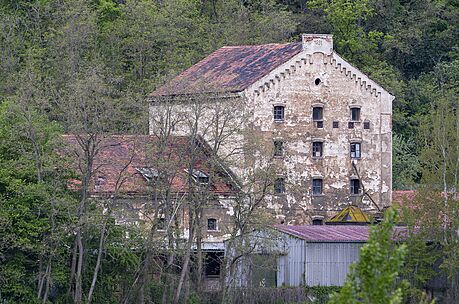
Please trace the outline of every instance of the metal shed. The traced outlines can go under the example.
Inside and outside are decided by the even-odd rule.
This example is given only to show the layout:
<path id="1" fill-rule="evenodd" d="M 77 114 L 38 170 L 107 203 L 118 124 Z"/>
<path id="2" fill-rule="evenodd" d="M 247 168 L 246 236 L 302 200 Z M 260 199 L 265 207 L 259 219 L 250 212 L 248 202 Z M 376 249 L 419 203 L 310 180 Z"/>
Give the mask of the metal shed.
<path id="1" fill-rule="evenodd" d="M 298 226 L 276 225 L 274 234 L 278 245 L 269 252 L 257 253 L 251 253 L 256 259 L 247 258 L 242 260 L 239 269 L 242 286 L 256 286 L 261 282 L 272 282 L 269 286 L 342 286 L 349 271 L 350 265 L 358 260 L 361 246 L 368 240 L 369 226 L 314 226 L 308 225 Z M 256 265 L 260 259 L 276 259 L 276 266 L 260 271 L 261 266 Z M 271 279 L 275 272 L 275 282 Z M 257 269 L 256 274 L 253 269 Z M 262 237 L 266 238 L 266 234 Z"/>

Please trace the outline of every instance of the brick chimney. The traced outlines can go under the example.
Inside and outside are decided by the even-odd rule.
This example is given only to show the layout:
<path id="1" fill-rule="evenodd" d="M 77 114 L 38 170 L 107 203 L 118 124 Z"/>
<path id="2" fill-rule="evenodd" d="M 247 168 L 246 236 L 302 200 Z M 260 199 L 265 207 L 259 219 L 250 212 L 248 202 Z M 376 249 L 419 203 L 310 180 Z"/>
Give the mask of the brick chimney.
<path id="1" fill-rule="evenodd" d="M 332 35 L 326 34 L 303 34 L 302 37 L 303 51 L 307 54 L 312 54 L 318 52 L 328 55 L 332 54 L 333 50 L 333 39 Z"/>

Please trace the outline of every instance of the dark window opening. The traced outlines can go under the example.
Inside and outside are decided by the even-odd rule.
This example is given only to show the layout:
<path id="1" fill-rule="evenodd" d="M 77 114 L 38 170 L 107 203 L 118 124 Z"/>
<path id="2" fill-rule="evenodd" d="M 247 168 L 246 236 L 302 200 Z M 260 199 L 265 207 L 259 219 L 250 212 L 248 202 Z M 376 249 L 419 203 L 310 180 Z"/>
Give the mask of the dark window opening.
<path id="1" fill-rule="evenodd" d="M 370 129 L 370 122 L 369 121 L 365 121 L 364 124 L 364 129 Z"/>
<path id="2" fill-rule="evenodd" d="M 275 140 L 274 143 L 274 156 L 283 156 L 284 152 L 283 141 L 279 140 Z"/>
<path id="3" fill-rule="evenodd" d="M 351 121 L 359 121 L 360 119 L 360 108 L 351 108 Z"/>
<path id="4" fill-rule="evenodd" d="M 285 179 L 283 178 L 278 178 L 275 180 L 274 187 L 274 192 L 277 194 L 281 194 L 285 193 Z"/>
<path id="5" fill-rule="evenodd" d="M 312 221 L 312 225 L 323 225 L 323 219 L 313 219 Z"/>
<path id="6" fill-rule="evenodd" d="M 323 128 L 323 121 L 316 121 L 317 127 L 318 128 Z"/>
<path id="7" fill-rule="evenodd" d="M 354 127 L 354 122 L 349 122 L 348 124 L 348 128 L 351 129 L 355 128 Z"/>
<path id="8" fill-rule="evenodd" d="M 166 230 L 166 219 L 164 218 L 159 218 L 157 222 L 157 230 Z"/>
<path id="9" fill-rule="evenodd" d="M 351 179 L 350 182 L 350 194 L 355 195 L 361 194 L 360 193 L 360 183 L 359 179 Z"/>
<path id="10" fill-rule="evenodd" d="M 224 256 L 224 252 L 220 251 L 209 251 L 205 253 L 205 268 L 204 272 L 206 277 L 219 277 L 221 272 L 221 266 Z"/>
<path id="11" fill-rule="evenodd" d="M 361 156 L 361 144 L 359 143 L 351 143 L 350 146 L 350 154 L 351 158 L 360 158 Z"/>
<path id="12" fill-rule="evenodd" d="M 323 182 L 322 179 L 313 179 L 312 189 L 313 195 L 321 195 L 322 193 Z"/>
<path id="13" fill-rule="evenodd" d="M 314 83 L 316 84 L 314 85 L 319 85 L 321 83 L 321 79 L 320 78 L 316 78 Z"/>
<path id="14" fill-rule="evenodd" d="M 207 221 L 207 230 L 210 231 L 216 231 L 217 229 L 217 220 L 213 218 L 209 218 Z"/>
<path id="15" fill-rule="evenodd" d="M 313 107 L 313 121 L 319 121 L 323 120 L 323 108 L 321 107 Z"/>
<path id="16" fill-rule="evenodd" d="M 339 128 L 339 122 L 337 121 L 333 121 L 333 128 Z"/>
<path id="17" fill-rule="evenodd" d="M 321 142 L 313 142 L 312 149 L 313 154 L 312 154 L 314 158 L 322 157 L 323 155 L 323 143 Z"/>
<path id="18" fill-rule="evenodd" d="M 274 106 L 274 111 L 273 113 L 275 122 L 276 121 L 283 121 L 284 119 L 284 106 Z"/>

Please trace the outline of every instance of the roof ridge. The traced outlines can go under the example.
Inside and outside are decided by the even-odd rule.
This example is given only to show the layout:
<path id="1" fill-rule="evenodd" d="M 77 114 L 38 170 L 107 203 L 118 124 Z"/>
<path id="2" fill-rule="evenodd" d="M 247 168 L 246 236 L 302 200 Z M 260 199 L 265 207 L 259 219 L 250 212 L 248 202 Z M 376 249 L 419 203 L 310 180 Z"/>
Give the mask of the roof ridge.
<path id="1" fill-rule="evenodd" d="M 288 42 L 286 43 L 271 43 L 261 44 L 257 44 L 249 45 L 251 44 L 239 45 L 226 45 L 221 47 L 215 50 L 217 50 L 223 48 L 235 48 L 248 47 L 265 46 L 277 46 L 293 44 L 299 44 L 302 42 Z"/>

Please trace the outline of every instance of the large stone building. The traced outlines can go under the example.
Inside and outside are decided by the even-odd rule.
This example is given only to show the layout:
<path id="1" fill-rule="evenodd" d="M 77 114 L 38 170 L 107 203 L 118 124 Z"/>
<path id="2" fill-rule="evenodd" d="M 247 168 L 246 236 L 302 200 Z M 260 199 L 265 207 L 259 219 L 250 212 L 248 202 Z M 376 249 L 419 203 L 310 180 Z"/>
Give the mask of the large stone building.
<path id="1" fill-rule="evenodd" d="M 292 224 L 310 223 L 315 220 L 332 215 L 350 204 L 356 205 L 366 211 L 375 211 L 390 204 L 391 198 L 392 133 L 391 126 L 393 96 L 334 52 L 332 35 L 303 35 L 301 43 L 222 47 L 150 94 L 150 134 L 162 133 L 165 126 L 177 135 L 185 135 L 195 131 L 208 141 L 242 181 L 259 168 L 273 166 L 272 191 L 265 198 L 266 207 L 274 214 L 279 223 Z"/>

